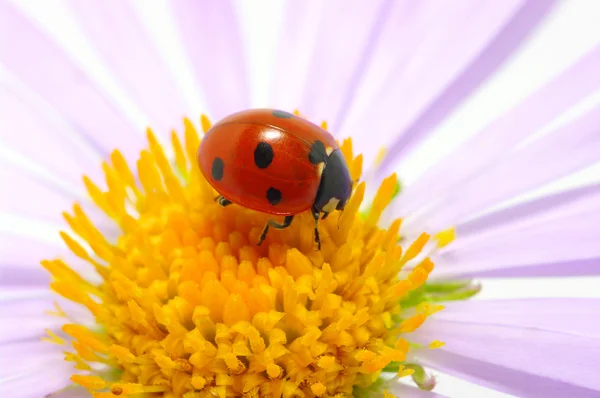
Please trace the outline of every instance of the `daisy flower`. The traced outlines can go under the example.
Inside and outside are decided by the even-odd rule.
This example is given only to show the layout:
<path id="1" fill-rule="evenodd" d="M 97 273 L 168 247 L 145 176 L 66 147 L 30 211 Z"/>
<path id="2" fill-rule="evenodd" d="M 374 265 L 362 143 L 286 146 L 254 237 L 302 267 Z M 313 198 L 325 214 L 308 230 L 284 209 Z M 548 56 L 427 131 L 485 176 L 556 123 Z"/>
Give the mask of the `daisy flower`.
<path id="1" fill-rule="evenodd" d="M 0 395 L 4 397 L 353 397 L 491 396 L 495 391 L 522 397 L 600 397 L 598 301 L 584 292 L 600 269 L 599 216 L 600 193 L 595 165 L 600 157 L 598 10 L 590 3 L 528 0 L 438 2 L 434 1 L 216 2 L 187 0 L 140 2 L 0 1 L 1 200 Z M 292 111 L 332 132 L 338 140 L 356 186 L 345 210 L 319 222 L 322 250 L 315 249 L 312 216 L 300 213 L 289 229 L 270 232 L 262 246 L 255 245 L 268 216 L 239 206 L 220 207 L 197 165 L 198 146 L 211 124 L 234 112 L 258 106 Z M 575 32 L 560 54 L 538 63 L 564 36 L 566 27 Z M 519 95 L 494 107 L 490 97 L 518 90 Z M 577 172 L 585 182 L 567 186 L 560 180 Z M 529 57 L 533 70 L 519 69 L 517 60 Z M 563 288 L 571 283 L 580 294 L 568 296 Z M 539 296 L 522 298 L 518 286 Z M 490 297 L 497 286 L 504 298 Z M 542 34 L 552 24 L 554 35 Z"/>

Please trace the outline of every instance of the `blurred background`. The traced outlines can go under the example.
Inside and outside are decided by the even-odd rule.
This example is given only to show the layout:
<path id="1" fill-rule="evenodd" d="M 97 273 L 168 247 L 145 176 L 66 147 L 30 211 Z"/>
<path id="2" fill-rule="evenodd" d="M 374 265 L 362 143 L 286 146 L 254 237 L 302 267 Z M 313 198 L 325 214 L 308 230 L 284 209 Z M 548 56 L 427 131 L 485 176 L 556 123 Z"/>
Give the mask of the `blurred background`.
<path id="1" fill-rule="evenodd" d="M 369 107 L 372 99 L 387 92 L 369 91 L 370 84 L 359 84 L 350 91 L 337 90 L 341 79 L 346 78 L 344 64 L 349 58 L 360 64 L 363 53 L 352 48 L 359 45 L 352 34 L 368 37 L 359 15 L 333 12 L 327 2 L 309 1 L 302 4 L 304 10 L 297 21 L 288 19 L 290 4 L 283 1 L 247 1 L 237 0 L 232 9 L 240 25 L 222 29 L 239 30 L 241 55 L 238 67 L 243 71 L 246 91 L 234 85 L 222 90 L 239 90 L 239 107 L 275 107 L 288 110 L 298 109 L 314 121 L 327 118 L 338 137 L 358 136 L 358 143 L 389 136 L 370 129 L 369 114 L 374 127 L 381 124 L 381 115 Z M 209 65 L 218 57 L 228 52 L 217 33 L 211 41 L 199 39 L 197 53 L 189 53 L 190 41 L 182 41 L 181 28 L 171 3 L 166 0 L 130 0 L 132 11 L 152 51 L 159 53 L 172 84 L 164 87 L 164 97 L 150 105 L 143 102 L 144 87 L 125 87 L 130 83 L 112 72 L 116 66 L 126 69 L 128 63 L 138 62 L 136 52 L 109 59 L 110 48 L 99 48 L 96 36 L 104 23 L 115 23 L 114 42 L 121 40 L 118 16 L 104 13 L 105 8 L 89 7 L 93 2 L 57 0 L 0 0 L 11 4 L 34 23 L 78 65 L 83 81 L 90 81 L 122 115 L 132 134 L 143 138 L 146 126 L 152 126 L 165 136 L 172 127 L 181 130 L 181 117 L 186 115 L 195 121 L 201 113 L 207 113 L 215 122 L 227 108 L 203 89 L 210 77 L 197 74 L 199 63 Z M 440 123 L 433 126 L 433 132 L 392 164 L 407 189 L 433 164 L 483 128 L 489 121 L 502 114 L 548 82 L 600 43 L 600 1 L 594 0 L 559 1 L 507 59 Z M 365 59 L 361 71 L 384 86 L 402 77 L 405 81 L 399 96 L 397 113 L 387 116 L 402 119 L 404 110 L 410 107 L 421 86 L 429 84 L 424 64 L 431 68 L 445 68 L 452 58 L 453 47 L 445 47 L 442 39 L 462 27 L 430 25 L 422 37 L 396 38 L 402 51 L 386 53 L 376 47 L 371 55 L 390 59 L 381 70 L 370 70 L 371 64 Z M 47 170 L 36 168 L 35 160 L 21 154 L 6 138 L 10 134 L 23 134 L 2 122 L 16 109 L 15 103 L 23 104 L 72 138 L 80 156 L 97 156 L 87 143 L 75 142 L 72 124 L 66 122 L 62 115 L 42 100 L 0 61 L 0 166 L 23 168 L 45 178 L 58 179 Z M 507 281 L 497 278 L 487 281 L 481 297 L 502 297 L 509 285 L 512 297 L 545 296 L 599 296 L 600 280 L 596 276 L 565 280 L 544 278 Z M 495 209 L 552 192 L 600 181 L 600 164 L 595 164 L 558 181 L 540 187 L 499 205 Z M 436 391 L 453 396 L 506 396 L 442 375 Z M 600 104 L 599 89 L 532 136 L 533 140 Z M 0 230 L 19 228 L 41 234 L 52 232 L 26 220 L 15 221 L 14 215 L 2 213 L 0 217 Z M 0 37 L 2 48 L 22 46 L 22 51 L 35 51 L 35 43 L 23 42 L 6 34 Z M 167 120 L 152 112 L 152 105 L 173 109 L 174 118 Z M 310 81 L 316 76 L 331 79 L 331 85 L 316 86 Z M 54 67 L 52 58 L 46 63 L 25 66 L 34 70 Z M 403 76 L 397 76 L 394 71 L 399 62 L 406 65 Z M 327 75 L 323 77 L 319 62 L 327 58 Z M 364 164 L 375 161 L 376 151 L 371 149 Z M 378 15 L 365 15 L 366 25 L 370 25 Z M 219 23 L 208 16 L 198 24 Z M 332 59 L 339 55 L 339 77 Z M 327 28 L 334 22 L 341 27 L 337 32 Z M 4 186 L 2 195 L 16 186 Z M 306 89 L 324 91 L 306 94 Z M 344 103 L 350 96 L 354 99 L 350 105 Z M 386 146 L 385 138 L 381 138 L 380 146 Z M 295 54 L 292 63 L 289 54 Z"/>

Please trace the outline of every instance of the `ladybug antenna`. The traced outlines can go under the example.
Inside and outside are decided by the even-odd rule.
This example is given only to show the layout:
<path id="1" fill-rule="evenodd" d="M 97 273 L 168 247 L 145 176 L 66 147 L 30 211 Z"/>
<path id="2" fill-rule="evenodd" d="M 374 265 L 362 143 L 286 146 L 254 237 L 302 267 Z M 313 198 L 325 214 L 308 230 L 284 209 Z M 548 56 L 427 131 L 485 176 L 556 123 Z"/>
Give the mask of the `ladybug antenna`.
<path id="1" fill-rule="evenodd" d="M 341 209 L 339 215 L 337 225 L 337 229 L 339 232 L 340 228 L 340 221 L 342 217 L 344 210 L 345 209 Z"/>

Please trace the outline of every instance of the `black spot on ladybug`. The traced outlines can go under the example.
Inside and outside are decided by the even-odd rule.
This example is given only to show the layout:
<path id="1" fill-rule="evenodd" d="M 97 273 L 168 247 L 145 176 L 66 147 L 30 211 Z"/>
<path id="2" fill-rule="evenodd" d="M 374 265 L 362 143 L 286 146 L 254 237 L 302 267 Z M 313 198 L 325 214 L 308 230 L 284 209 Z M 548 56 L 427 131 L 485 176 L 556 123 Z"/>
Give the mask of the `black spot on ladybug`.
<path id="1" fill-rule="evenodd" d="M 280 191 L 272 187 L 270 187 L 267 191 L 266 196 L 268 200 L 271 205 L 277 205 L 281 200 L 282 196 Z"/>
<path id="2" fill-rule="evenodd" d="M 311 163 L 315 165 L 325 161 L 327 157 L 326 149 L 324 144 L 321 140 L 316 140 L 312 145 L 308 156 Z"/>
<path id="3" fill-rule="evenodd" d="M 259 142 L 254 152 L 254 161 L 257 167 L 261 169 L 267 168 L 271 163 L 274 156 L 274 152 L 272 147 L 269 143 L 263 142 Z"/>
<path id="4" fill-rule="evenodd" d="M 214 180 L 219 181 L 223 178 L 224 170 L 224 164 L 222 159 L 218 157 L 216 157 L 213 161 L 211 169 L 211 174 Z"/>
<path id="5" fill-rule="evenodd" d="M 290 113 L 283 111 L 277 110 L 273 110 L 272 113 L 273 116 L 280 118 L 289 119 L 287 118 L 292 118 L 294 115 Z"/>

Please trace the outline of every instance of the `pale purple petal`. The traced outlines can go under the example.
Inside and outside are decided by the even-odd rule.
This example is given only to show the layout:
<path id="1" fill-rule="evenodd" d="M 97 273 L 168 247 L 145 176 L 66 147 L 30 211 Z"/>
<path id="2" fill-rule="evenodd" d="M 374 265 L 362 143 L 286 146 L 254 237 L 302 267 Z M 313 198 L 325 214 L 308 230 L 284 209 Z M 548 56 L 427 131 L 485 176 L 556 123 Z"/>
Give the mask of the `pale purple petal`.
<path id="1" fill-rule="evenodd" d="M 408 385 L 400 383 L 393 383 L 388 390 L 388 391 L 395 396 L 401 398 L 443 398 L 447 396 L 435 393 L 435 391 L 428 391 L 424 390 Z"/>
<path id="2" fill-rule="evenodd" d="M 519 269 L 524 269 L 530 274 L 534 272 L 533 267 L 539 268 L 539 273 L 548 274 L 544 267 L 554 267 L 561 263 L 568 265 L 570 261 L 577 260 L 573 268 L 566 267 L 561 274 L 578 274 L 585 273 L 592 274 L 600 267 L 593 259 L 600 257 L 600 233 L 597 228 L 600 219 L 596 213 L 584 213 L 561 219 L 554 223 L 544 223 L 527 228 L 518 228 L 494 231 L 462 240 L 458 239 L 455 243 L 434 256 L 436 267 L 435 277 L 459 276 L 467 274 L 473 276 L 495 270 L 502 270 L 502 273 L 510 273 L 514 276 L 518 276 Z M 588 268 L 582 269 L 585 264 Z"/>
<path id="3" fill-rule="evenodd" d="M 27 299 L 25 300 L 14 300 L 0 301 L 0 324 L 3 325 L 0 329 L 0 344 L 12 343 L 20 341 L 31 340 L 38 340 L 46 336 L 46 329 L 56 330 L 69 321 L 67 319 L 46 314 L 45 311 L 55 311 L 51 301 L 46 299 Z"/>
<path id="4" fill-rule="evenodd" d="M 61 223 L 62 219 L 61 212 L 70 208 L 73 202 L 73 194 L 58 187 L 42 177 L 36 177 L 25 175 L 21 172 L 9 169 L 6 165 L 4 169 L 0 169 L 0 183 L 2 187 L 11 187 L 0 198 L 0 207 L 3 211 L 14 214 L 18 214 L 53 223 Z"/>
<path id="5" fill-rule="evenodd" d="M 595 192 L 585 189 L 577 189 L 563 195 L 558 194 L 546 200 L 541 199 L 522 205 L 500 211 L 490 217 L 492 227 L 484 228 L 461 234 L 461 229 L 457 229 L 457 239 L 450 245 L 433 254 L 436 265 L 435 277 L 444 278 L 451 276 L 469 277 L 482 276 L 520 276 L 547 275 L 553 270 L 560 270 L 559 275 L 581 275 L 597 273 L 600 266 L 594 259 L 600 257 L 600 233 L 597 227 L 600 223 L 600 192 Z M 534 204 L 542 201 L 547 211 L 536 212 Z M 558 201 L 562 198 L 571 198 L 563 203 Z M 500 218 L 502 214 L 506 215 L 505 221 Z"/>
<path id="6" fill-rule="evenodd" d="M 45 363 L 54 361 L 56 365 L 61 365 L 62 361 L 61 348 L 59 345 L 42 341 L 38 339 L 28 340 L 0 345 L 0 361 L 2 361 L 0 368 L 0 380 L 5 378 L 31 372 Z M 10 362 L 10 366 L 7 366 Z"/>
<path id="7" fill-rule="evenodd" d="M 51 394 L 44 398 L 82 398 L 91 397 L 88 391 L 80 386 L 74 385 L 68 387 L 63 390 Z"/>
<path id="8" fill-rule="evenodd" d="M 546 196 L 493 212 L 477 218 L 456 225 L 457 235 L 462 238 L 474 234 L 480 233 L 491 228 L 496 228 L 514 222 L 519 222 L 565 206 L 570 206 L 579 199 L 592 195 L 593 196 L 600 194 L 600 184 L 580 187 Z"/>
<path id="9" fill-rule="evenodd" d="M 90 177 L 97 177 L 100 163 L 100 157 L 95 158 L 84 152 L 65 136 L 65 132 L 60 130 L 59 126 L 53 125 L 16 94 L 0 86 L 0 117 L 2 121 L 0 129 L 0 138 L 3 144 L 52 173 L 71 183 L 81 184 L 81 177 L 84 172 L 91 171 Z"/>
<path id="10" fill-rule="evenodd" d="M 41 266 L 40 262 L 45 259 L 61 259 L 88 281 L 96 282 L 100 279 L 92 265 L 77 257 L 67 249 L 66 245 L 58 238 L 58 228 L 56 232 L 57 238 L 55 243 L 41 241 L 36 238 L 4 233 L 0 234 L 0 288 L 4 289 L 8 287 L 17 288 L 48 288 L 49 278 L 48 272 Z"/>
<path id="11" fill-rule="evenodd" d="M 18 263 L 12 264 L 3 262 L 0 266 L 0 287 L 7 286 L 18 286 L 22 287 L 33 286 L 48 286 L 50 282 L 50 274 L 39 266 L 39 264 L 35 265 L 37 266 L 31 265 L 24 266 Z"/>
<path id="12" fill-rule="evenodd" d="M 586 397 L 600 390 L 600 381 L 597 377 L 598 357 L 600 353 L 600 324 L 598 320 L 600 299 L 548 299 L 470 301 L 447 304 L 447 308 L 429 319 L 417 332 L 418 341 L 427 342 L 437 339 L 447 343 L 442 349 L 424 351 L 420 355 L 423 363 L 451 374 L 464 376 L 485 386 L 523 397 L 537 396 L 552 397 L 563 397 L 567 396 Z"/>
<path id="13" fill-rule="evenodd" d="M 239 25 L 235 13 L 232 2 L 228 0 L 216 2 L 212 1 L 182 0 L 170 3 L 177 19 L 177 24 L 181 31 L 181 39 L 187 50 L 200 86 L 205 95 L 211 118 L 219 119 L 231 113 L 236 112 L 249 106 L 248 86 L 246 80 L 246 71 Z"/>
<path id="14" fill-rule="evenodd" d="M 485 208 L 549 182 L 558 179 L 592 164 L 600 160 L 600 107 L 575 121 L 544 136 L 518 152 L 506 156 L 503 162 L 488 168 L 461 185 L 444 198 L 440 198 L 440 203 L 433 211 L 437 226 L 453 225 L 469 215 L 485 209 Z"/>
<path id="15" fill-rule="evenodd" d="M 509 222 L 472 234 L 459 235 L 459 239 L 446 250 L 459 250 L 463 248 L 481 245 L 494 246 L 496 241 L 502 242 L 517 235 L 528 236 L 543 236 L 548 233 L 558 235 L 561 231 L 566 234 L 578 233 L 583 236 L 587 234 L 593 237 L 596 230 L 596 226 L 600 221 L 600 193 L 587 193 L 589 194 L 567 204 L 560 204 L 550 211 L 536 214 L 532 213 L 525 217 L 514 219 Z"/>
<path id="16" fill-rule="evenodd" d="M 394 69 L 377 79 L 376 73 L 369 72 L 369 76 L 374 76 L 368 84 L 372 86 L 368 95 L 358 92 L 356 110 L 350 113 L 341 130 L 342 135 L 352 135 L 359 147 L 372 145 L 373 134 L 381 138 L 379 144 L 388 147 L 389 154 L 379 170 L 386 173 L 394 159 L 404 150 L 424 137 L 506 60 L 543 17 L 555 2 L 523 1 L 509 1 L 484 3 L 475 1 L 454 3 L 438 2 L 422 2 L 423 13 L 416 14 L 420 24 L 411 25 L 405 32 L 401 23 L 392 24 L 397 29 L 394 33 L 398 41 Z M 386 137 L 398 137 L 391 144 Z M 392 45 L 381 49 L 389 52 Z M 408 52 L 402 46 L 408 46 Z"/>
<path id="17" fill-rule="evenodd" d="M 273 77 L 270 87 L 271 91 L 270 106 L 274 108 L 287 110 L 298 109 L 302 96 L 307 85 L 307 71 L 313 60 L 313 50 L 318 40 L 319 29 L 313 28 L 325 18 L 321 10 L 326 6 L 326 2 L 314 1 L 290 0 L 285 3 L 283 20 L 281 24 L 279 45 L 276 52 L 277 62 L 274 66 Z M 312 29 L 307 29 L 308 25 Z"/>
<path id="18" fill-rule="evenodd" d="M 117 145 L 128 154 L 137 152 L 143 141 L 142 137 L 114 106 L 107 97 L 102 95 L 96 86 L 72 60 L 52 40 L 29 21 L 24 15 L 8 2 L 0 2 L 0 62 L 27 85 L 64 115 L 70 124 L 92 145 L 107 153 Z"/>
<path id="19" fill-rule="evenodd" d="M 366 2 L 355 0 L 348 1 L 338 0 L 324 3 L 319 25 L 315 27 L 318 31 L 318 38 L 312 50 L 312 61 L 306 72 L 307 83 L 299 107 L 302 114 L 313 120 L 329 120 L 332 131 L 336 131 L 340 124 L 337 116 L 345 101 L 351 100 L 354 95 L 352 90 L 364 73 L 382 29 L 387 20 L 394 5 L 393 1 L 381 0 Z M 278 57 L 294 63 L 295 49 L 293 43 L 285 42 Z M 280 73 L 284 79 L 286 74 L 288 80 L 295 79 L 285 71 L 285 64 L 280 65 Z M 299 10 L 290 7 L 287 19 L 295 19 Z M 283 81 L 280 90 L 286 90 Z M 312 25 L 304 25 L 305 29 Z M 284 22 L 284 28 L 288 24 Z M 302 40 L 301 36 L 297 39 Z"/>
<path id="20" fill-rule="evenodd" d="M 463 272 L 460 277 L 469 278 L 507 278 L 514 277 L 518 278 L 539 277 L 555 277 L 555 278 L 567 276 L 595 276 L 600 275 L 600 256 L 561 261 L 548 260 L 544 262 L 537 262 L 533 264 L 529 264 L 517 266 L 512 265 L 509 267 L 494 267 L 488 270 L 482 269 L 472 272 Z"/>
<path id="21" fill-rule="evenodd" d="M 62 351 L 63 347 L 38 340 L 25 342 L 0 345 L 0 396 L 5 397 L 24 398 L 43 397 L 49 394 L 62 389 L 72 383 L 69 379 L 72 374 L 77 373 L 73 368 L 74 364 L 64 361 Z"/>
<path id="22" fill-rule="evenodd" d="M 21 264 L 25 267 L 28 263 L 38 268 L 40 259 L 46 256 L 53 256 L 65 251 L 65 248 L 56 244 L 46 242 L 34 241 L 32 239 L 15 235 L 0 235 L 0 250 L 1 264 Z"/>
<path id="23" fill-rule="evenodd" d="M 416 182 L 405 190 L 395 204 L 406 212 L 410 212 L 422 206 L 427 205 L 430 200 L 439 198 L 449 193 L 458 185 L 462 185 L 471 178 L 479 174 L 490 165 L 501 162 L 510 150 L 533 133 L 548 123 L 562 112 L 596 90 L 600 85 L 600 76 L 597 72 L 597 67 L 600 61 L 600 45 L 574 64 L 541 89 L 534 93 L 511 110 L 491 123 L 466 143 L 438 162 Z M 504 182 L 497 184 L 502 187 Z"/>
<path id="24" fill-rule="evenodd" d="M 522 398 L 562 398 L 566 397 L 589 398 L 595 398 L 599 396 L 598 391 L 593 389 L 578 386 L 551 378 L 543 377 L 497 365 L 486 361 L 480 361 L 446 351 L 438 351 L 434 361 L 425 356 L 420 362 L 433 368 L 455 376 L 463 380 L 498 391 L 504 392 Z"/>
<path id="25" fill-rule="evenodd" d="M 131 6 L 128 2 L 99 2 L 92 5 L 85 2 L 72 0 L 68 2 L 75 12 L 81 26 L 104 57 L 112 72 L 131 97 L 150 119 L 146 123 L 160 133 L 165 135 L 175 128 L 180 129 L 181 121 L 186 114 L 187 109 L 174 81 L 174 77 L 157 50 L 156 46 L 150 40 Z"/>

